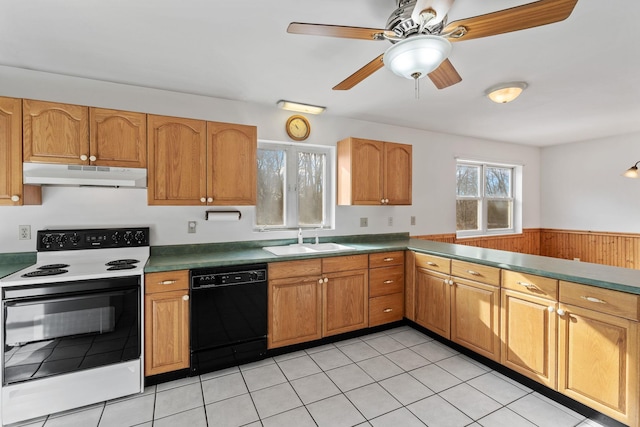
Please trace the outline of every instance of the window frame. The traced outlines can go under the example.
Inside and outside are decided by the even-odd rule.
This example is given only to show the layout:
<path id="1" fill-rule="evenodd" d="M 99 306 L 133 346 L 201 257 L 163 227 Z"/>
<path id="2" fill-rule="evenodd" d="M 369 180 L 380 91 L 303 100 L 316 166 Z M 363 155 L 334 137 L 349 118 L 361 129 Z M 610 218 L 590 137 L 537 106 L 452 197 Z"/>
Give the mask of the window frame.
<path id="1" fill-rule="evenodd" d="M 456 159 L 456 176 L 457 174 L 458 166 L 471 166 L 480 168 L 479 196 L 458 196 L 457 185 L 457 178 L 456 181 L 455 196 L 456 204 L 456 238 L 518 234 L 522 232 L 522 216 L 521 212 L 522 188 L 522 165 L 485 161 L 462 159 Z M 486 168 L 492 168 L 511 169 L 510 195 L 507 197 L 486 196 Z M 480 206 L 479 207 L 478 229 L 472 230 L 457 230 L 457 202 L 460 200 L 477 200 Z M 488 228 L 488 206 L 490 201 L 509 201 L 511 204 L 511 214 L 510 219 L 511 227 L 507 228 L 491 229 Z"/>
<path id="2" fill-rule="evenodd" d="M 286 162 L 283 193 L 284 201 L 284 225 L 263 225 L 257 224 L 257 204 L 254 219 L 254 231 L 268 231 L 289 230 L 301 228 L 306 229 L 335 229 L 335 209 L 336 203 L 335 196 L 336 192 L 335 185 L 336 162 L 335 147 L 322 145 L 292 143 L 279 141 L 258 140 L 258 151 L 262 149 L 282 150 L 286 152 Z M 299 225 L 299 214 L 297 180 L 297 156 L 299 152 L 325 154 L 323 177 L 323 220 L 322 224 L 306 225 Z"/>

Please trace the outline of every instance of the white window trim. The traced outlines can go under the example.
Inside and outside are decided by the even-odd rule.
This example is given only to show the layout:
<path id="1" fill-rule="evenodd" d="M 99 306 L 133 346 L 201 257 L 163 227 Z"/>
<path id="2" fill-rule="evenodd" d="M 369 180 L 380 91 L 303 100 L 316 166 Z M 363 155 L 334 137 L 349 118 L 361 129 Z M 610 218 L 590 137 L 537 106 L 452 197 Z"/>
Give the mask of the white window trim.
<path id="1" fill-rule="evenodd" d="M 473 197 L 465 198 L 469 200 L 480 200 L 482 215 L 481 227 L 477 230 L 466 230 L 460 231 L 456 230 L 456 238 L 462 239 L 483 236 L 492 236 L 522 234 L 522 197 L 523 165 L 518 164 L 488 161 L 470 160 L 462 158 L 456 158 L 456 171 L 458 165 L 464 164 L 487 167 L 495 167 L 512 168 L 511 197 L 507 198 Z M 489 230 L 486 225 L 487 211 L 487 204 L 482 201 L 493 199 L 498 200 L 511 200 L 513 212 L 512 221 L 512 227 L 507 229 L 495 229 Z M 484 195 L 485 177 L 484 169 L 481 178 L 481 188 Z M 455 189 L 455 201 L 459 200 Z"/>
<path id="2" fill-rule="evenodd" d="M 285 173 L 285 183 L 286 187 L 284 192 L 285 206 L 285 224 L 274 226 L 259 225 L 255 223 L 257 215 L 254 216 L 254 231 L 268 231 L 289 230 L 301 228 L 306 229 L 335 229 L 336 186 L 334 176 L 336 176 L 336 149 L 334 146 L 293 143 L 278 141 L 266 140 L 258 140 L 258 149 L 264 148 L 281 149 L 287 152 L 287 158 L 294 155 L 298 152 L 312 152 L 325 154 L 324 189 L 324 204 L 323 208 L 324 223 L 320 225 L 308 226 L 301 226 L 297 225 L 298 212 L 297 195 L 297 189 L 295 183 L 289 183 L 286 177 L 293 176 L 297 176 L 295 169 L 295 162 L 287 162 L 287 169 Z"/>

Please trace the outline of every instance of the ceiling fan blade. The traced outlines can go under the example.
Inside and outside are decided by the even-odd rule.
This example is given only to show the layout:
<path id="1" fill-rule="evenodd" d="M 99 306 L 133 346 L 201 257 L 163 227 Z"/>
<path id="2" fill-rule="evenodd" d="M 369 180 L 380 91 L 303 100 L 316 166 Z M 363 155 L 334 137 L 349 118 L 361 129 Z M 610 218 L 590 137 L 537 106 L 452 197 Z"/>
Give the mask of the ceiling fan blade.
<path id="1" fill-rule="evenodd" d="M 307 23 L 291 22 L 287 29 L 287 33 L 298 34 L 313 35 L 334 37 L 347 38 L 370 40 L 384 40 L 384 35 L 391 37 L 396 36 L 393 31 L 382 29 L 329 25 Z"/>
<path id="2" fill-rule="evenodd" d="M 350 89 L 378 70 L 384 66 L 383 59 L 383 53 L 373 60 L 334 87 L 333 86 L 333 90 L 346 90 Z"/>
<path id="3" fill-rule="evenodd" d="M 444 19 L 455 0 L 416 0 L 416 2 L 411 17 L 413 21 L 419 25 L 421 24 L 420 14 L 426 10 L 432 9 L 436 14 L 435 18 L 431 19 L 428 23 L 428 25 L 435 25 L 439 23 Z"/>
<path id="4" fill-rule="evenodd" d="M 448 59 L 445 59 L 437 69 L 428 74 L 428 76 L 430 79 L 438 89 L 443 89 L 458 83 L 462 80 L 461 76 L 459 75 L 457 71 Z"/>
<path id="5" fill-rule="evenodd" d="M 460 37 L 449 37 L 450 42 L 467 40 L 516 31 L 558 22 L 567 18 L 572 12 L 578 0 L 541 0 L 535 2 L 487 14 L 455 21 L 448 24 L 442 33 L 454 32 L 457 27 L 465 27 L 466 33 Z"/>

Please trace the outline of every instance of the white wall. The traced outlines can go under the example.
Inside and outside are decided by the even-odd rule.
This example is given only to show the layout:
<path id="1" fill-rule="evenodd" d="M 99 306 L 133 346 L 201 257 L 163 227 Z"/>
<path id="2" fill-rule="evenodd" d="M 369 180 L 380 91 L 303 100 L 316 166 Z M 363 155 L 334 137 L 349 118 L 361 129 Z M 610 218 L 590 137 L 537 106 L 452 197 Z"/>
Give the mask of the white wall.
<path id="1" fill-rule="evenodd" d="M 523 228 L 540 227 L 540 150 L 536 148 L 456 136 L 454 128 L 451 135 L 335 117 L 328 111 L 319 116 L 308 116 L 313 130 L 307 143 L 330 145 L 343 138 L 350 136 L 413 144 L 413 206 L 336 207 L 336 228 L 320 235 L 339 235 L 402 232 L 409 232 L 413 235 L 455 232 L 455 157 L 524 164 L 524 203 Z M 152 229 L 151 245 L 183 244 L 284 238 L 295 238 L 294 231 L 259 233 L 252 231 L 254 207 L 239 208 L 243 212 L 242 221 L 234 222 L 204 222 L 205 207 L 162 207 L 146 205 L 146 190 L 133 189 L 44 187 L 42 206 L 0 207 L 0 253 L 35 251 L 35 240 L 18 241 L 18 225 L 30 224 L 34 235 L 37 229 L 72 226 L 150 225 Z M 259 139 L 288 141 L 284 128 L 285 121 L 291 113 L 277 109 L 275 105 L 261 105 L 62 76 L 0 66 L 0 96 L 37 99 L 192 118 L 257 125 Z M 187 234 L 187 223 L 190 219 L 198 221 L 197 234 Z M 359 228 L 359 217 L 369 217 L 369 228 Z M 417 224 L 410 227 L 410 216 L 416 216 Z M 388 216 L 393 216 L 394 226 L 387 226 Z"/>
<path id="2" fill-rule="evenodd" d="M 640 159 L 640 133 L 636 133 L 582 142 L 542 148 L 541 163 L 541 188 L 542 192 L 541 205 L 541 227 L 550 228 L 615 232 L 640 233 L 640 180 L 622 177 L 621 174 Z"/>

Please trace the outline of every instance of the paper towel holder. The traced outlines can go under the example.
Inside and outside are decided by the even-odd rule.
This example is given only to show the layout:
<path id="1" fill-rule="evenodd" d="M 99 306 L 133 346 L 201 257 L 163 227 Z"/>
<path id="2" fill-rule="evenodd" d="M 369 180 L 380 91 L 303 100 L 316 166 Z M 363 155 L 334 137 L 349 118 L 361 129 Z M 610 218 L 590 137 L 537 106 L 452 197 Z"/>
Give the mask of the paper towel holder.
<path id="1" fill-rule="evenodd" d="M 241 219 L 241 212 L 237 210 L 226 210 L 222 211 L 218 210 L 214 211 L 210 210 L 205 212 L 205 220 L 210 221 L 237 221 Z"/>

